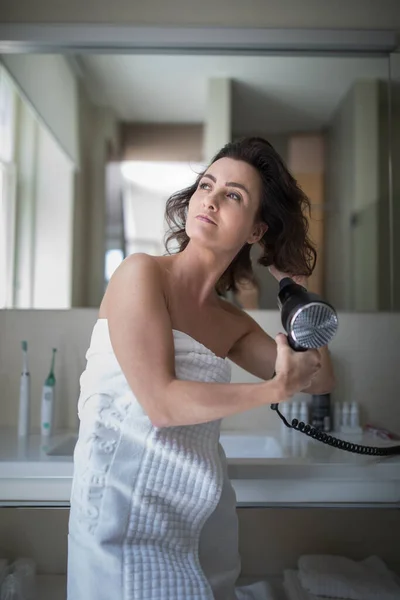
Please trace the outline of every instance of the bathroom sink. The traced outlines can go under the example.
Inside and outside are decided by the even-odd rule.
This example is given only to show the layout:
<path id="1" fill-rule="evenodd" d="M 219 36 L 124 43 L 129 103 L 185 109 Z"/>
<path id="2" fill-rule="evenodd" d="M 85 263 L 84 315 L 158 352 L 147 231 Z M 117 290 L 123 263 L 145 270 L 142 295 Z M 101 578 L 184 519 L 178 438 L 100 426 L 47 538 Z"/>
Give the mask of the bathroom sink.
<path id="1" fill-rule="evenodd" d="M 224 449 L 227 458 L 253 458 L 257 459 L 268 458 L 280 458 L 284 456 L 284 450 L 276 437 L 269 435 L 259 435 L 238 433 L 236 434 L 222 432 L 220 438 L 220 442 Z M 53 444 L 46 453 L 50 456 L 72 456 L 77 440 L 77 435 L 71 435 Z"/>
<path id="2" fill-rule="evenodd" d="M 47 455 L 52 456 L 72 456 L 77 440 L 77 435 L 72 435 L 59 441 L 50 447 L 46 452 Z"/>
<path id="3" fill-rule="evenodd" d="M 253 458 L 257 459 L 268 458 L 280 458 L 284 456 L 283 448 L 277 439 L 270 435 L 260 435 L 240 433 L 226 433 L 222 432 L 220 438 L 220 442 L 224 449 L 226 456 L 230 459 Z"/>

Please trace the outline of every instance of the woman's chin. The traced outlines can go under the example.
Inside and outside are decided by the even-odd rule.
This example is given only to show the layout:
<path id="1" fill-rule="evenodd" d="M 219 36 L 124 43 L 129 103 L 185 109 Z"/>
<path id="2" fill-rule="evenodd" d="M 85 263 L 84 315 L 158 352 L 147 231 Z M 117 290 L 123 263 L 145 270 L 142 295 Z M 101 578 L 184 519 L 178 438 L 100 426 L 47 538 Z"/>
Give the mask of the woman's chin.
<path id="1" fill-rule="evenodd" d="M 204 226 L 201 223 L 199 227 L 196 223 L 191 223 L 186 225 L 186 233 L 190 240 L 191 244 L 199 247 L 206 248 L 215 252 L 232 253 L 234 256 L 240 249 L 240 243 L 235 239 L 222 239 L 220 235 L 218 235 L 218 227 L 214 225 Z"/>
<path id="2" fill-rule="evenodd" d="M 211 252 L 216 255 L 232 255 L 232 259 L 238 251 L 236 248 L 227 247 L 220 242 L 215 239 L 211 239 L 211 236 L 200 235 L 193 233 L 193 236 L 188 236 L 190 239 L 191 250 L 196 249 L 197 252 L 207 251 Z"/>
<path id="3" fill-rule="evenodd" d="M 217 227 L 214 225 L 199 222 L 199 224 L 196 223 L 191 225 L 190 227 L 187 227 L 186 232 L 188 236 L 191 240 L 206 243 L 207 241 L 216 240 L 216 233 Z"/>
<path id="4" fill-rule="evenodd" d="M 215 241 L 216 240 L 213 241 L 210 236 L 200 234 L 192 232 L 190 235 L 188 234 L 189 239 L 191 244 L 194 245 L 206 247 L 216 246 Z"/>

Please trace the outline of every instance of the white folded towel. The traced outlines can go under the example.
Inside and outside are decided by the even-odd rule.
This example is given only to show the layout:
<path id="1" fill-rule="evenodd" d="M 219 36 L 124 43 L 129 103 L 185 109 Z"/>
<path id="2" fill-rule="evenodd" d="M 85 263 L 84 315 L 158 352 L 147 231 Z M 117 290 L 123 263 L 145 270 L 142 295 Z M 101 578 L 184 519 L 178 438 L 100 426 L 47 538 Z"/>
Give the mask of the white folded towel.
<path id="1" fill-rule="evenodd" d="M 400 588 L 394 575 L 380 558 L 372 556 L 362 561 L 355 561 L 342 556 L 320 555 L 304 555 L 299 558 L 298 562 L 300 583 L 305 590 L 317 596 L 339 598 L 351 600 L 400 600 Z"/>
<path id="2" fill-rule="evenodd" d="M 284 579 L 283 586 L 287 596 L 288 600 L 337 600 L 332 598 L 326 598 L 318 597 L 305 590 L 302 586 L 299 579 L 299 572 L 295 570 L 288 569 L 284 571 Z"/>

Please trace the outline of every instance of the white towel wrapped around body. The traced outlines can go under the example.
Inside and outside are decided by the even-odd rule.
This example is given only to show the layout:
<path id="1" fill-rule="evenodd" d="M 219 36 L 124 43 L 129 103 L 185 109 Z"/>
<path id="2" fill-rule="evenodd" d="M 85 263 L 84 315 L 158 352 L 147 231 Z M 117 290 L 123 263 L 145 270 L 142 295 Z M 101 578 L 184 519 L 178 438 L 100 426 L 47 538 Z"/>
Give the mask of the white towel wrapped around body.
<path id="1" fill-rule="evenodd" d="M 372 556 L 362 561 L 355 561 L 345 557 L 329 555 L 303 555 L 298 559 L 299 579 L 303 588 L 316 596 L 336 598 L 343 598 L 347 600 L 400 600 L 400 588 L 395 577 L 380 558 Z"/>
<path id="2" fill-rule="evenodd" d="M 78 405 L 80 421 L 79 439 L 74 451 L 74 474 L 71 495 L 68 544 L 68 600 L 199 600 L 270 600 L 269 587 L 258 583 L 236 590 L 236 580 L 240 572 L 240 558 L 238 550 L 238 524 L 235 493 L 228 476 L 226 456 L 219 442 L 221 420 L 192 425 L 159 428 L 154 426 L 126 380 L 112 347 L 107 320 L 99 319 L 95 325 L 87 355 L 87 366 L 80 379 L 81 389 Z M 213 383 L 229 383 L 231 375 L 230 363 L 187 334 L 174 329 L 175 371 L 177 379 Z"/>

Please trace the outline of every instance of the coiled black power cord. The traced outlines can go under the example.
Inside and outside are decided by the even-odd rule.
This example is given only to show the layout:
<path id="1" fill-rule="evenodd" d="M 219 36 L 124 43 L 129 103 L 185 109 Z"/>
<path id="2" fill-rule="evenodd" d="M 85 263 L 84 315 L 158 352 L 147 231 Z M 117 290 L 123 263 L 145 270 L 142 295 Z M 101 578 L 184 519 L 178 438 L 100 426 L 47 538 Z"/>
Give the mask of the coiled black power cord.
<path id="1" fill-rule="evenodd" d="M 271 404 L 271 409 L 277 412 L 279 416 L 287 427 L 291 428 L 323 443 L 342 450 L 363 455 L 382 456 L 390 456 L 400 454 L 400 445 L 384 447 L 377 447 L 360 445 L 336 438 L 310 425 L 296 419 L 293 419 L 290 424 L 278 409 L 279 404 Z"/>

